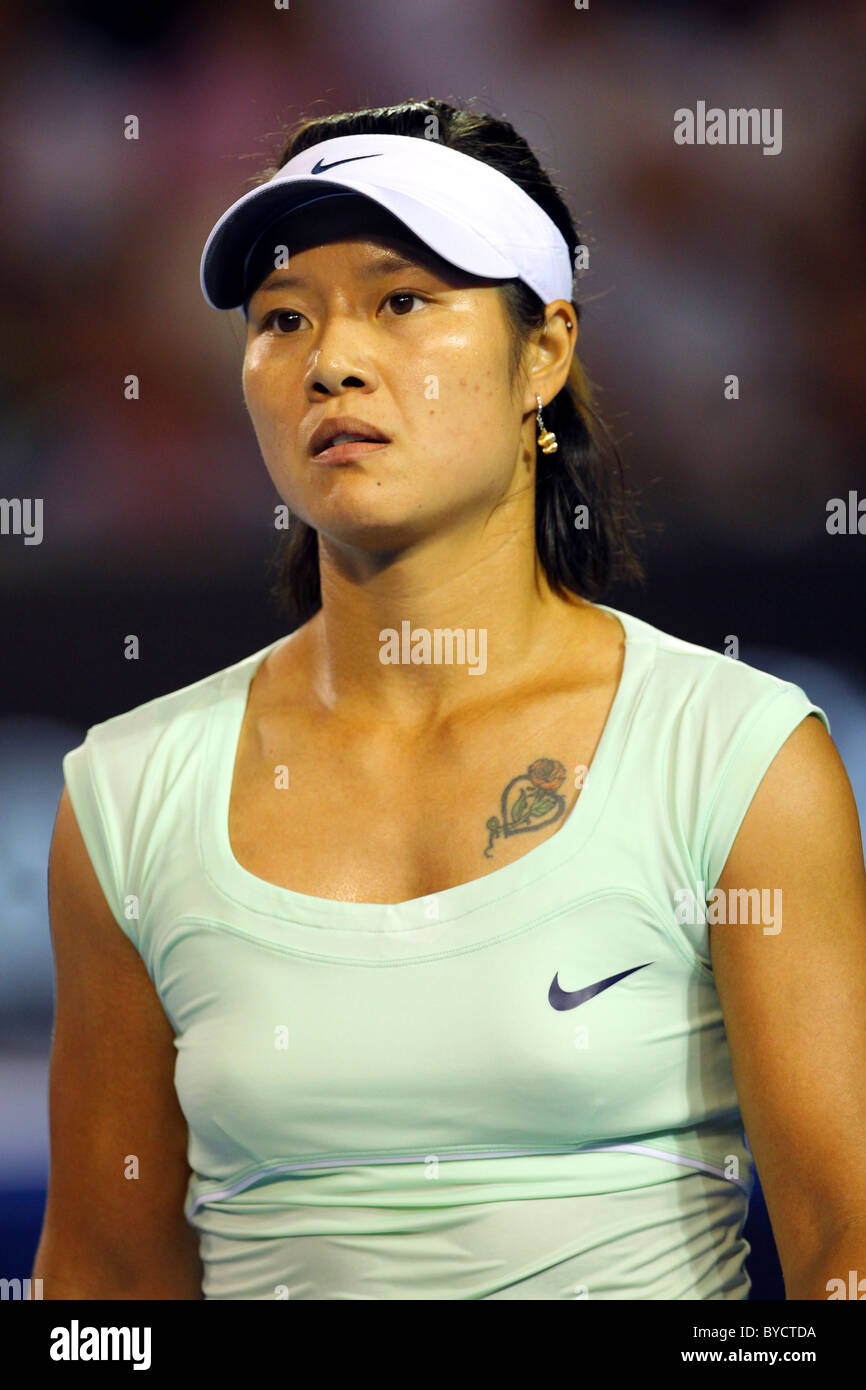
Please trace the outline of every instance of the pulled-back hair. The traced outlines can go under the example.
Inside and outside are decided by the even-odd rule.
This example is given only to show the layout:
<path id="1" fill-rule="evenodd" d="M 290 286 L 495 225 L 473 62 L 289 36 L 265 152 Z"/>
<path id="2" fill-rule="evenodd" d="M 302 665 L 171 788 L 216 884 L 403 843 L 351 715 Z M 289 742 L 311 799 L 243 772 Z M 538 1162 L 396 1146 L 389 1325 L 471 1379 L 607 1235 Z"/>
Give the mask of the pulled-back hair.
<path id="1" fill-rule="evenodd" d="M 561 598 L 566 590 L 589 600 L 600 599 L 614 581 L 645 582 L 645 571 L 632 542 L 644 536 L 632 493 L 625 483 L 621 456 L 606 426 L 596 411 L 590 382 L 575 351 L 565 385 L 543 411 L 545 428 L 555 433 L 559 449 L 549 456 L 536 447 L 535 537 L 538 556 L 551 587 Z M 355 134 L 384 134 L 436 139 L 442 144 L 484 162 L 508 176 L 548 214 L 565 238 L 573 266 L 578 246 L 585 245 L 563 197 L 526 142 L 506 120 L 432 99 L 299 120 L 288 132 L 282 131 L 282 146 L 275 160 L 256 179 L 263 183 L 294 156 L 322 141 Z M 278 576 L 271 592 L 294 628 L 304 623 L 321 607 L 317 531 L 293 513 L 274 560 Z M 500 284 L 511 341 L 510 364 L 514 383 L 529 336 L 544 324 L 545 306 L 537 294 L 517 278 Z M 577 529 L 576 516 L 586 517 L 585 529 Z M 578 324 L 581 305 L 572 301 Z"/>

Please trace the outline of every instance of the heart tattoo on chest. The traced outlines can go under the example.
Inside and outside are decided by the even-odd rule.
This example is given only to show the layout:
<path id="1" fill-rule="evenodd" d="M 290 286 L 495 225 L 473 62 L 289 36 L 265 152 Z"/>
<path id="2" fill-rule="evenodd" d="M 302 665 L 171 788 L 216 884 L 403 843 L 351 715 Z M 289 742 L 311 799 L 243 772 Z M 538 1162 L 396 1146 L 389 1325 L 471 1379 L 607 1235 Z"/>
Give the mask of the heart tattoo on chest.
<path id="1" fill-rule="evenodd" d="M 560 761 L 548 758 L 541 758 L 534 761 L 525 772 L 513 778 L 503 790 L 501 800 L 501 819 L 495 815 L 485 822 L 489 833 L 488 844 L 484 851 L 485 857 L 491 857 L 495 840 L 500 836 L 507 837 L 518 833 L 539 830 L 557 820 L 564 813 L 566 801 L 557 791 L 566 776 L 566 770 Z"/>

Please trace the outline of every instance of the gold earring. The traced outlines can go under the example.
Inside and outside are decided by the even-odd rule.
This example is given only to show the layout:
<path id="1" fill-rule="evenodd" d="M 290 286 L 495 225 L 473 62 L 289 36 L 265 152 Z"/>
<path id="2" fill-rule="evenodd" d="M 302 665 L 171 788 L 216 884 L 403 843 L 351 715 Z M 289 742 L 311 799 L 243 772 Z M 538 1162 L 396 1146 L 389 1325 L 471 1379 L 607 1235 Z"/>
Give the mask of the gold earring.
<path id="1" fill-rule="evenodd" d="M 557 452 L 558 446 L 555 434 L 545 428 L 541 412 L 542 408 L 542 404 L 540 396 L 535 396 L 538 404 L 537 418 L 539 429 L 539 434 L 537 440 L 538 445 L 545 454 Z"/>

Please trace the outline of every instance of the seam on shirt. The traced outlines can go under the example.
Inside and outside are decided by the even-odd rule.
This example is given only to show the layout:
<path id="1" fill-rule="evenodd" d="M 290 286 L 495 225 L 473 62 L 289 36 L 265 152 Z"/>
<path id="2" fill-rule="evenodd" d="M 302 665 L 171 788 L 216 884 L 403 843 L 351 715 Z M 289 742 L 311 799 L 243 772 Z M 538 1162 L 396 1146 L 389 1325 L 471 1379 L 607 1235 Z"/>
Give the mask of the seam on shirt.
<path id="1" fill-rule="evenodd" d="M 688 966 L 694 965 L 691 950 L 675 931 L 673 925 L 665 921 L 653 899 L 638 889 L 628 888 L 599 888 L 520 924 L 477 942 L 464 942 L 449 948 L 437 949 L 421 955 L 403 956 L 393 960 L 349 956 L 309 950 L 262 937 L 251 931 L 220 919 L 212 913 L 208 915 L 188 912 L 172 919 L 171 929 L 189 923 L 207 930 L 229 934 L 242 941 L 274 951 L 281 955 L 330 964 L 370 967 L 377 969 L 405 967 L 449 959 L 485 949 L 516 938 L 586 905 L 614 897 L 633 899 L 647 909 L 655 922 L 664 932 L 666 939 L 674 945 Z M 164 953 L 172 943 L 167 941 L 160 949 L 159 964 Z M 381 936 L 388 934 L 371 928 L 374 935 Z M 294 926 L 307 925 L 286 918 Z M 419 925 L 433 926 L 433 922 Z"/>
<path id="2" fill-rule="evenodd" d="M 391 1151 L 388 1155 L 359 1153 L 291 1160 L 277 1160 L 251 1167 L 207 1191 L 202 1191 L 184 1205 L 188 1218 L 201 1208 L 215 1201 L 226 1201 L 256 1186 L 266 1186 L 269 1178 L 285 1178 L 295 1172 L 300 1176 L 357 1167 L 382 1167 L 416 1165 L 425 1158 L 421 1149 Z M 753 1186 L 750 1180 L 730 1177 L 717 1165 L 710 1164 L 705 1159 L 661 1149 L 652 1145 L 610 1142 L 606 1143 L 559 1146 L 524 1146 L 502 1149 L 466 1145 L 437 1150 L 435 1157 L 439 1162 L 469 1162 L 503 1158 L 549 1156 L 575 1156 L 585 1153 L 596 1154 L 610 1152 L 633 1153 L 701 1172 L 737 1186 L 749 1196 Z"/>

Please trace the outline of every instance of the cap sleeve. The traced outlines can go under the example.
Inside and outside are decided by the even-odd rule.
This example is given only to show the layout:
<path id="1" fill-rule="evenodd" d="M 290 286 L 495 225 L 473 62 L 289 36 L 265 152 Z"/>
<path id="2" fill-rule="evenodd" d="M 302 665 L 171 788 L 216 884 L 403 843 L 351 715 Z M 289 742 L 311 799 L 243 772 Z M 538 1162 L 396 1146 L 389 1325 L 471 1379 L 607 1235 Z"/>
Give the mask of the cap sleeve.
<path id="1" fill-rule="evenodd" d="M 92 730 L 88 730 L 83 743 L 65 754 L 62 764 L 66 785 L 85 846 L 107 903 L 120 928 L 138 949 L 137 923 L 134 917 L 127 917 L 123 878 L 120 867 L 123 863 L 123 837 L 121 824 L 108 812 L 112 804 L 102 778 Z"/>
<path id="2" fill-rule="evenodd" d="M 778 751 L 795 728 L 810 714 L 816 715 L 830 733 L 829 719 L 823 709 L 813 703 L 799 686 L 785 681 L 782 689 L 770 692 L 745 721 L 731 742 L 702 815 L 696 839 L 696 855 L 700 880 L 707 894 L 717 885 L 743 819 L 762 779 Z"/>

